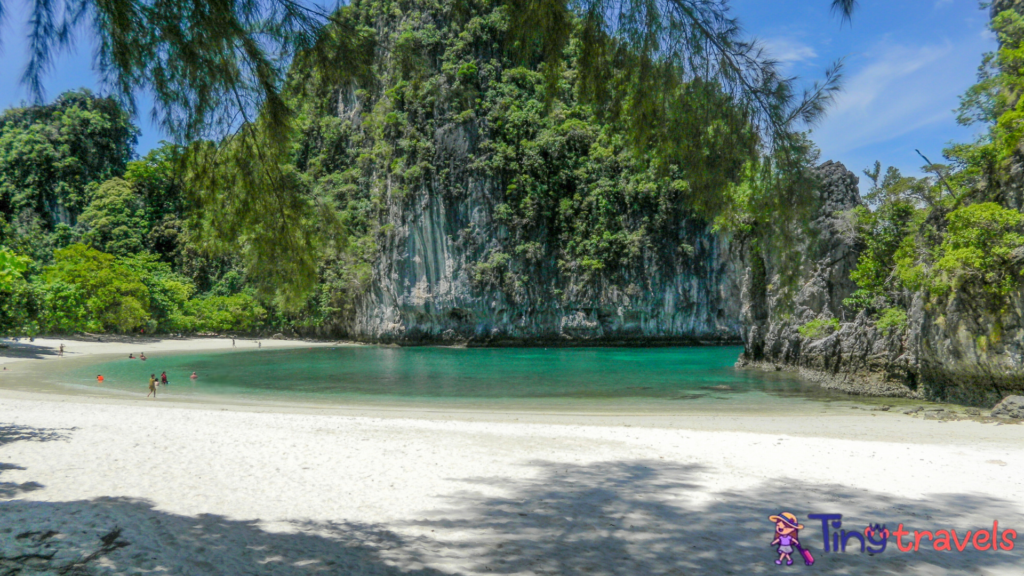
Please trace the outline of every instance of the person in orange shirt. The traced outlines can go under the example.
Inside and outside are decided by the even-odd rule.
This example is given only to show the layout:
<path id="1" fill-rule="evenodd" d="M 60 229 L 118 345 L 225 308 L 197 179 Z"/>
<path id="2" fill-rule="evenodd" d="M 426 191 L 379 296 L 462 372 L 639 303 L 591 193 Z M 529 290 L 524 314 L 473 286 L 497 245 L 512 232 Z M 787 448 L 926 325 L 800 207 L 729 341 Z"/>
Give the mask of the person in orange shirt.
<path id="1" fill-rule="evenodd" d="M 104 377 L 102 375 L 98 375 L 97 377 L 97 381 L 101 383 L 104 381 Z"/>

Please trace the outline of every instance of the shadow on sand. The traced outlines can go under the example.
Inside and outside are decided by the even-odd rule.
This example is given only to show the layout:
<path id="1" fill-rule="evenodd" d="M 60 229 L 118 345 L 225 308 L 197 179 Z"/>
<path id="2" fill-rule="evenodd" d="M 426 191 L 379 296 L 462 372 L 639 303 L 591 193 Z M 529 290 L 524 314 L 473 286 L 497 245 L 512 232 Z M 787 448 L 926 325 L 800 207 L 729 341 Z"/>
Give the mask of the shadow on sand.
<path id="1" fill-rule="evenodd" d="M 989 528 L 997 518 L 1002 528 L 1024 527 L 1017 503 L 965 493 L 903 499 L 837 485 L 803 483 L 798 479 L 768 481 L 734 492 L 717 492 L 705 484 L 707 467 L 664 464 L 659 461 L 629 461 L 577 466 L 535 461 L 536 479 L 516 482 L 501 478 L 466 478 L 467 490 L 450 498 L 450 505 L 414 523 L 387 526 L 352 523 L 289 522 L 283 531 L 270 530 L 256 521 L 241 521 L 214 515 L 184 516 L 157 510 L 148 502 L 123 498 L 104 498 L 71 502 L 8 502 L 0 505 L 0 568 L 13 566 L 11 557 L 31 557 L 38 571 L 68 565 L 100 550 L 102 536 L 118 528 L 121 546 L 104 553 L 82 573 L 115 574 L 138 570 L 159 574 L 364 574 L 371 575 L 510 574 L 591 575 L 824 573 L 858 575 L 1018 573 L 1024 562 L 1020 549 L 1010 552 L 937 552 L 925 546 L 917 553 L 899 553 L 892 538 L 884 554 L 861 554 L 857 545 L 845 553 L 822 553 L 821 522 L 807 520 L 807 513 L 842 513 L 845 529 L 860 530 L 870 522 L 923 530 Z M 806 526 L 800 538 L 818 560 L 813 568 L 776 566 L 769 515 L 784 511 L 796 513 Z M 482 497 L 481 491 L 504 493 L 503 497 Z"/>
<path id="2" fill-rule="evenodd" d="M 11 502 L 0 505 L 4 518 L 0 523 L 21 522 L 24 536 L 19 540 L 0 530 L 0 570 L 14 565 L 12 558 L 35 556 L 34 564 L 20 563 L 33 570 L 57 572 L 102 548 L 102 537 L 117 528 L 121 546 L 97 557 L 88 565 L 88 574 L 144 573 L 186 575 L 258 574 L 265 575 L 333 574 L 378 576 L 440 576 L 446 573 L 424 567 L 416 558 L 415 549 L 428 549 L 430 543 L 402 537 L 379 527 L 350 523 L 299 524 L 300 532 L 279 532 L 267 530 L 256 521 L 243 521 L 207 514 L 195 517 L 171 514 L 154 509 L 149 502 L 125 498 L 99 498 L 94 500 L 59 503 L 29 502 Z M 44 560 L 38 558 L 52 552 L 53 556 Z"/>
<path id="3" fill-rule="evenodd" d="M 283 532 L 267 530 L 256 521 L 240 521 L 209 514 L 190 516 L 171 514 L 155 509 L 150 502 L 128 498 L 101 498 L 68 502 L 38 502 L 10 499 L 45 486 L 30 481 L 24 484 L 0 484 L 0 514 L 0 575 L 31 574 L 116 574 L 135 573 L 209 575 L 345 574 L 375 576 L 442 576 L 446 573 L 425 567 L 416 560 L 415 550 L 432 550 L 432 542 L 400 536 L 380 527 L 350 523 L 294 523 Z M 66 440 L 74 429 L 41 429 L 15 425 L 0 425 L 0 447 L 18 441 L 43 442 Z M 0 471 L 25 469 L 17 465 L 0 463 Z"/>
<path id="4" fill-rule="evenodd" d="M 53 342 L 66 343 L 67 357 L 73 357 L 75 343 L 82 342 L 92 343 L 97 342 L 133 344 L 141 348 L 168 340 L 187 340 L 179 336 L 163 335 L 159 337 L 132 335 L 105 334 L 101 335 L 73 335 L 53 336 L 47 345 L 26 338 L 12 339 L 5 339 L 0 342 L 0 358 L 27 359 L 41 359 L 58 357 L 60 345 Z"/>
<path id="5" fill-rule="evenodd" d="M 963 553 L 937 552 L 925 543 L 917 553 L 899 553 L 892 536 L 883 554 L 862 553 L 855 539 L 845 553 L 824 553 L 821 520 L 807 520 L 808 513 L 843 514 L 843 529 L 860 532 L 869 524 L 882 523 L 894 531 L 901 522 L 910 530 L 956 529 L 961 535 L 967 530 L 992 528 L 993 520 L 999 519 L 1001 529 L 1024 527 L 1018 503 L 969 493 L 932 495 L 908 500 L 838 485 L 805 483 L 795 478 L 758 484 L 742 491 L 710 492 L 701 478 L 704 467 L 637 461 L 578 466 L 537 462 L 540 473 L 534 481 L 513 483 L 497 478 L 470 479 L 469 484 L 504 489 L 508 497 L 482 499 L 470 493 L 452 498 L 451 508 L 415 525 L 446 533 L 476 533 L 480 537 L 445 543 L 473 561 L 467 573 L 588 575 L 667 574 L 753 574 L 808 570 L 799 559 L 791 567 L 775 566 L 774 527 L 767 517 L 786 511 L 797 514 L 805 526 L 799 538 L 817 559 L 813 569 L 830 574 L 977 574 L 986 569 L 1016 574 L 1024 564 L 1024 547 L 1010 552 L 978 552 L 969 547 Z"/>
<path id="6" fill-rule="evenodd" d="M 70 439 L 70 434 L 76 428 L 62 429 L 44 429 L 18 425 L 6 424 L 0 424 L 0 447 L 14 442 L 25 441 L 40 442 L 63 441 Z"/>
<path id="7" fill-rule="evenodd" d="M 73 429 L 62 430 L 58 429 L 42 429 L 25 426 L 0 424 L 0 447 L 14 442 L 23 441 L 41 442 L 60 441 L 66 440 Z M 14 498 L 23 493 L 42 489 L 43 485 L 31 481 L 19 484 L 8 482 L 0 482 L 0 499 L 7 499 Z M 25 468 L 12 464 L 0 462 L 0 476 L 6 470 L 25 470 Z"/>
<path id="8" fill-rule="evenodd" d="M 0 347 L 0 358 L 27 359 L 41 360 L 50 357 L 57 357 L 58 351 L 49 347 L 33 343 L 26 340 L 27 341 L 3 341 Z"/>

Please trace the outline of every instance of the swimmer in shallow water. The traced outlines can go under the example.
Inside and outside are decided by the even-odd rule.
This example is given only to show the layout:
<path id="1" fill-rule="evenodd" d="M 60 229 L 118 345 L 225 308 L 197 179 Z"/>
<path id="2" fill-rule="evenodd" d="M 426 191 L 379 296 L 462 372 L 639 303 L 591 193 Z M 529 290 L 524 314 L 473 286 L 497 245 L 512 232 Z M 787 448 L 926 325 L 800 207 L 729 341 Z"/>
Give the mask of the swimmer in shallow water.
<path id="1" fill-rule="evenodd" d="M 191 374 L 190 378 L 193 380 L 197 379 L 198 377 L 196 372 L 195 371 Z"/>

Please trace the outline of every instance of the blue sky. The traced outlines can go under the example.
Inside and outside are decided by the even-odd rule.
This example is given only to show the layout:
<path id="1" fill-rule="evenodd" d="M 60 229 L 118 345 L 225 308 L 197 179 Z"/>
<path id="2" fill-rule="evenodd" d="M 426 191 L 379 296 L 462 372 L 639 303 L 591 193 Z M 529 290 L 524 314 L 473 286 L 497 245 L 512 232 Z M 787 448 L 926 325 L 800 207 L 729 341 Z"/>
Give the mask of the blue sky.
<path id="1" fill-rule="evenodd" d="M 822 158 L 841 161 L 857 174 L 877 160 L 915 175 L 923 163 L 914 151 L 916 147 L 937 162 L 947 142 L 972 140 L 976 129 L 957 126 L 954 111 L 960 94 L 974 82 L 982 53 L 994 49 L 995 41 L 986 28 L 988 17 L 975 0 L 861 0 L 853 24 L 842 24 L 829 10 L 830 0 L 732 0 L 733 10 L 750 34 L 763 40 L 791 74 L 809 83 L 822 76 L 826 67 L 838 58 L 846 58 L 845 91 L 812 136 L 822 150 Z M 0 109 L 21 103 L 29 96 L 19 81 L 25 62 L 26 9 L 23 0 L 7 0 L 8 18 L 2 29 L 3 50 L 0 59 Z M 48 98 L 65 90 L 85 86 L 101 92 L 97 77 L 91 72 L 92 44 L 81 40 L 76 52 L 63 55 L 45 81 Z M 164 135 L 148 121 L 149 102 L 142 97 L 138 123 L 143 131 L 138 144 L 140 155 L 157 145 Z"/>
<path id="2" fill-rule="evenodd" d="M 733 0 L 734 10 L 749 33 L 762 39 L 791 73 L 809 82 L 822 76 L 828 64 L 840 58 L 846 58 L 844 90 L 825 120 L 813 130 L 812 137 L 822 150 L 822 158 L 841 161 L 857 174 L 878 159 L 885 165 L 894 165 L 908 174 L 919 174 L 923 162 L 914 150 L 919 149 L 933 161 L 941 162 L 941 150 L 951 141 L 972 141 L 979 128 L 957 126 L 954 110 L 959 105 L 959 95 L 975 82 L 982 54 L 995 48 L 995 39 L 987 29 L 988 12 L 981 10 L 976 0 L 860 0 L 853 24 L 843 24 L 829 10 L 830 0 Z"/>

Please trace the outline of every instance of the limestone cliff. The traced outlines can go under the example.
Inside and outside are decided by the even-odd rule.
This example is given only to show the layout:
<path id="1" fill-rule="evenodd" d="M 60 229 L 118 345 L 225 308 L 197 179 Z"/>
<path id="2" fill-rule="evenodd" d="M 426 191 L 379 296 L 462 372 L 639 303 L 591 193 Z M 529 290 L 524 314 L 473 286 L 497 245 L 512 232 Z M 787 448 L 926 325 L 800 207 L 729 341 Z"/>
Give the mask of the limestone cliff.
<path id="1" fill-rule="evenodd" d="M 502 238 L 502 226 L 494 221 L 493 210 L 503 195 L 494 182 L 466 182 L 471 194 L 456 201 L 439 193 L 426 194 L 410 207 L 392 210 L 388 222 L 394 224 L 374 265 L 372 287 L 360 304 L 351 335 L 371 341 L 403 343 L 467 343 L 471 345 L 628 345 L 739 343 L 739 277 L 737 264 L 727 238 L 710 232 L 707 225 L 695 220 L 679 222 L 676 237 L 664 240 L 693 246 L 692 253 L 665 264 L 652 257 L 625 287 L 604 281 L 595 286 L 575 274 L 560 271 L 553 261 L 539 263 L 536 269 L 521 272 L 529 281 L 516 289 L 480 286 L 472 281 L 473 268 Z"/>
<path id="2" fill-rule="evenodd" d="M 692 115 L 678 133 L 683 156 L 694 161 L 657 170 L 627 147 L 611 121 L 578 100 L 571 54 L 554 97 L 538 64 L 512 61 L 501 47 L 506 20 L 500 9 L 461 13 L 443 1 L 360 0 L 344 13 L 374 38 L 374 62 L 370 77 L 328 91 L 303 110 L 305 139 L 298 164 L 325 200 L 336 206 L 349 234 L 346 251 L 327 263 L 318 302 L 326 313 L 312 328 L 315 334 L 397 344 L 534 345 L 644 345 L 742 342 L 747 347 L 740 364 L 797 368 L 826 386 L 852 392 L 941 399 L 992 405 L 1008 392 L 1024 391 L 1024 297 L 1019 293 L 996 315 L 977 305 L 983 299 L 963 288 L 941 297 L 907 292 L 897 305 L 908 312 L 906 329 L 879 329 L 876 320 L 843 307 L 857 287 L 850 278 L 863 248 L 848 213 L 861 203 L 857 178 L 839 163 L 820 165 L 814 216 L 795 247 L 758 231 L 733 238 L 716 232 L 690 208 L 694 198 L 714 197 L 732 182 L 707 175 L 739 173 L 744 142 L 708 140 L 708 120 L 728 109 L 713 93 L 695 93 Z M 1009 196 L 1003 204 L 1020 206 L 1019 172 L 1010 171 L 1001 187 Z"/>
<path id="3" fill-rule="evenodd" d="M 483 3 L 466 12 L 445 1 L 361 0 L 341 13 L 373 39 L 375 54 L 371 73 L 347 86 L 326 88 L 326 96 L 306 103 L 299 167 L 339 212 L 351 235 L 336 270 L 326 269 L 320 301 L 330 303 L 331 314 L 311 328 L 316 334 L 398 344 L 537 345 L 643 345 L 739 342 L 739 261 L 727 237 L 717 233 L 689 207 L 692 194 L 716 197 L 736 178 L 754 146 L 748 131 L 736 130 L 738 141 L 710 127 L 732 109 L 712 87 L 694 87 L 679 108 L 684 116 L 677 149 L 694 161 L 656 164 L 630 146 L 610 119 L 579 100 L 571 56 L 553 96 L 539 59 L 524 63 L 511 58 L 503 46 L 507 19 L 502 8 Z"/>
<path id="4" fill-rule="evenodd" d="M 881 331 L 864 312 L 853 317 L 842 304 L 857 288 L 848 275 L 856 266 L 860 249 L 854 235 L 849 234 L 843 213 L 860 204 L 856 177 L 840 164 L 828 163 L 822 166 L 821 208 L 803 248 L 804 261 L 795 283 L 790 287 L 779 277 L 775 254 L 749 254 L 743 290 L 743 332 L 746 349 L 738 365 L 774 369 L 795 369 L 826 387 L 854 393 L 923 398 L 991 406 L 1010 393 L 1024 391 L 1024 293 L 1018 292 L 1000 314 L 983 307 L 984 297 L 963 289 L 941 298 L 924 293 L 906 294 L 908 314 L 907 330 Z M 800 329 L 815 320 L 823 328 L 816 334 L 801 334 Z"/>
<path id="5" fill-rule="evenodd" d="M 906 326 L 895 326 L 871 319 L 863 312 L 853 317 L 841 304 L 858 288 L 848 279 L 863 248 L 841 215 L 858 204 L 855 177 L 839 165 L 825 166 L 822 209 L 813 227 L 816 233 L 803 244 L 804 262 L 791 293 L 789 284 L 777 281 L 775 255 L 749 254 L 744 292 L 744 337 L 747 349 L 739 363 L 772 369 L 795 368 L 828 387 L 859 393 L 915 397 L 991 406 L 1007 395 L 1024 392 L 1024 291 L 1019 272 L 1024 266 L 1024 253 L 1019 246 L 999 262 L 1007 272 L 1005 283 L 996 284 L 990 277 L 971 272 L 970 258 L 960 255 L 953 257 L 963 278 L 933 290 L 926 283 L 902 284 L 902 294 L 893 295 L 890 310 L 906 310 Z M 931 210 L 924 225 L 939 238 L 954 236 L 947 228 L 957 207 L 985 205 L 1009 212 L 1024 210 L 1024 149 L 1019 142 L 1006 159 L 981 171 L 987 176 L 976 181 L 952 203 Z M 990 9 L 993 17 L 1005 10 L 1023 10 L 1021 0 L 997 0 Z M 915 262 L 931 258 L 928 251 L 941 248 L 938 241 L 922 245 L 914 242 Z M 986 245 L 978 250 L 980 260 L 994 260 L 995 250 Z M 1014 78 L 1019 72 L 1011 66 L 1002 72 Z M 993 225 L 975 222 L 973 230 Z"/>

